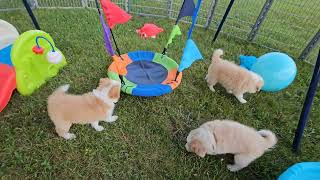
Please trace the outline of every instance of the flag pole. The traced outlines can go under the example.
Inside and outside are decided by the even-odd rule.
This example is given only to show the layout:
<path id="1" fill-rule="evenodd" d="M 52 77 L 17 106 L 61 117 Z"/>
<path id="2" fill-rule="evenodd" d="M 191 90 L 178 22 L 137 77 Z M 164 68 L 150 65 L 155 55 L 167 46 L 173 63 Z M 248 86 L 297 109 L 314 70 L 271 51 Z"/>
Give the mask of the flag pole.
<path id="1" fill-rule="evenodd" d="M 164 47 L 163 52 L 162 50 L 162 55 L 165 55 L 167 51 L 167 47 Z M 180 13 L 181 11 L 185 2 L 185 0 L 184 0 L 179 12 L 180 15 Z M 179 16 L 178 16 L 176 20 L 175 25 L 177 25 L 179 20 Z"/>
<path id="2" fill-rule="evenodd" d="M 202 1 L 203 0 L 198 0 L 197 5 L 195 9 L 194 15 L 193 15 L 192 19 L 192 23 L 190 28 L 188 32 L 188 39 L 190 39 L 194 28 L 195 27 L 198 15 Z"/>
<path id="3" fill-rule="evenodd" d="M 230 0 L 230 1 L 229 5 L 228 5 L 226 10 L 223 16 L 222 20 L 221 20 L 216 32 L 214 35 L 214 37 L 211 43 L 214 43 L 216 40 L 221 30 L 228 15 L 233 5 L 235 0 Z"/>
<path id="4" fill-rule="evenodd" d="M 177 77 L 178 77 L 180 73 L 177 69 L 176 75 L 174 81 L 177 81 Z"/>
<path id="5" fill-rule="evenodd" d="M 23 0 L 23 3 L 32 21 L 36 29 L 39 30 L 41 29 L 37 20 L 33 13 L 31 8 L 27 1 L 28 0 Z"/>
<path id="6" fill-rule="evenodd" d="M 112 38 L 116 47 L 116 51 L 117 51 L 119 57 L 123 60 L 125 60 L 121 57 L 121 53 L 116 40 L 114 36 L 113 32 L 111 28 L 109 28 Z M 100 7 L 98 2 L 99 1 L 95 0 L 97 10 L 98 10 L 99 15 L 101 15 Z"/>
<path id="7" fill-rule="evenodd" d="M 120 54 L 120 51 L 118 47 L 113 34 L 111 28 L 109 28 L 110 31 L 114 42 L 116 47 L 116 50 L 120 58 L 123 60 L 123 59 Z M 96 5 L 99 15 L 102 16 L 99 5 L 97 0 L 95 0 Z M 125 83 L 123 79 L 123 76 L 119 74 L 119 77 L 122 85 L 123 83 L 125 86 Z"/>
<path id="8" fill-rule="evenodd" d="M 192 23 L 190 28 L 188 32 L 188 40 L 190 39 L 192 40 L 191 37 L 193 30 L 197 20 L 198 14 L 199 11 L 201 6 L 202 0 L 198 0 L 197 4 L 194 10 L 194 12 L 192 18 Z M 179 70 L 179 68 L 176 73 L 175 82 L 176 80 L 180 73 L 184 70 L 181 70 L 181 72 Z M 185 46 L 187 46 L 188 41 L 187 42 Z M 180 63 L 179 67 L 181 65 L 181 61 Z M 185 53 L 184 51 L 183 53 Z"/>
<path id="9" fill-rule="evenodd" d="M 110 33 L 111 31 L 112 38 L 115 44 L 117 53 L 118 53 L 119 57 L 123 60 L 122 56 L 121 58 L 121 53 L 116 41 L 116 40 L 113 33 L 112 29 L 110 27 Z"/>
<path id="10" fill-rule="evenodd" d="M 99 14 L 100 16 L 101 14 L 101 13 L 99 5 L 97 1 L 98 0 L 95 0 L 96 7 Z"/>

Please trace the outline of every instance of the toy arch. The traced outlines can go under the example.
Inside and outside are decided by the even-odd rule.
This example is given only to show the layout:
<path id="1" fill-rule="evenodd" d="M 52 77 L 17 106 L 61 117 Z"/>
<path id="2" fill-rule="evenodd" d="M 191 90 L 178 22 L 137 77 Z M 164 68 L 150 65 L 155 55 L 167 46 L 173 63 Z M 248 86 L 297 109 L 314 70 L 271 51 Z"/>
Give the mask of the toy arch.
<path id="1" fill-rule="evenodd" d="M 182 77 L 182 72 L 176 78 L 176 74 L 178 69 L 178 64 L 172 59 L 165 55 L 148 51 L 135 51 L 125 54 L 121 55 L 121 58 L 117 56 L 113 56 L 113 60 L 112 64 L 108 67 L 108 76 L 112 79 L 120 81 L 120 76 L 124 82 L 121 89 L 123 92 L 137 96 L 142 96 L 146 97 L 151 96 L 160 96 L 171 92 L 180 84 Z"/>

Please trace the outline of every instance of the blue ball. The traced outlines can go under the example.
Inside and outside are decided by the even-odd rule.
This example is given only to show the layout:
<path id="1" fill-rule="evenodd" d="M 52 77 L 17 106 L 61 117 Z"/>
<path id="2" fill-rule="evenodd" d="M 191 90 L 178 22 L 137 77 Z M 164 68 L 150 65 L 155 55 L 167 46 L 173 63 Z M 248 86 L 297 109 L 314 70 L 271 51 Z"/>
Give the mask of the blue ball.
<path id="1" fill-rule="evenodd" d="M 296 64 L 295 63 L 293 59 L 286 54 L 278 52 L 273 52 L 260 56 L 257 61 L 252 67 L 251 71 L 252 71 L 260 75 L 264 80 L 264 85 L 262 88 L 263 91 L 274 92 L 279 91 L 289 86 L 294 80 L 296 76 L 297 70 Z"/>
<path id="2" fill-rule="evenodd" d="M 240 66 L 249 70 L 252 68 L 253 64 L 255 64 L 257 62 L 257 58 L 254 56 L 247 56 L 241 55 L 239 56 L 240 62 Z"/>

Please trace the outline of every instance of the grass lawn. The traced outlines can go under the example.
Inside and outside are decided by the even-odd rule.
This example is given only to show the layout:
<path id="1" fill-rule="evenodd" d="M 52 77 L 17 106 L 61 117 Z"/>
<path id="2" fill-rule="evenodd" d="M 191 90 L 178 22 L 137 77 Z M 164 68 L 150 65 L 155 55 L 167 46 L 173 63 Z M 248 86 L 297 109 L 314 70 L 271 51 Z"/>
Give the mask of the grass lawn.
<path id="1" fill-rule="evenodd" d="M 0 176 L 7 178 L 42 178 L 46 177 L 57 178 L 96 178 L 101 177 L 119 179 L 188 179 L 193 178 L 206 179 L 274 179 L 289 166 L 299 161 L 320 161 L 320 126 L 319 122 L 320 112 L 320 93 L 316 96 L 309 123 L 304 135 L 301 154 L 297 156 L 291 152 L 291 145 L 308 85 L 311 77 L 312 66 L 302 62 L 297 62 L 298 72 L 296 80 L 289 88 L 277 93 L 263 93 L 245 96 L 249 103 L 242 105 L 233 97 L 225 92 L 223 88 L 218 87 L 216 93 L 212 93 L 207 87 L 204 79 L 213 48 L 223 48 L 228 59 L 237 61 L 239 54 L 262 55 L 269 50 L 222 35 L 212 47 L 210 43 L 213 32 L 197 28 L 193 35 L 206 60 L 197 62 L 189 69 L 185 71 L 182 83 L 173 93 L 161 97 L 143 98 L 123 94 L 114 113 L 119 116 L 119 120 L 112 124 L 102 123 L 106 130 L 102 132 L 97 132 L 87 125 L 74 125 L 70 130 L 78 136 L 75 140 L 66 141 L 56 135 L 53 124 L 47 115 L 46 100 L 52 91 L 60 85 L 70 83 L 72 93 L 84 93 L 95 88 L 100 78 L 106 76 L 106 68 L 112 60 L 105 52 L 101 29 L 96 10 L 37 10 L 35 13 L 38 17 L 42 29 L 51 34 L 57 46 L 66 56 L 68 64 L 56 77 L 50 80 L 32 95 L 25 97 L 16 92 L 12 96 L 10 103 L 0 115 Z M 229 156 L 207 156 L 203 159 L 187 152 L 184 147 L 188 132 L 208 120 L 226 118 L 235 120 L 258 129 L 267 128 L 275 132 L 280 140 L 274 151 L 269 152 L 238 173 L 229 173 L 225 165 L 233 159 Z M 122 52 L 137 50 L 149 50 L 160 52 L 167 39 L 174 21 L 134 16 L 127 25 L 117 26 L 115 30 Z M 25 11 L 15 11 L 0 14 L 0 18 L 14 24 L 21 33 L 34 28 Z M 141 40 L 134 31 L 147 22 L 152 22 L 164 28 L 165 32 L 156 39 Z M 179 60 L 186 37 L 186 32 L 180 39 L 176 40 L 168 55 L 173 58 Z M 188 26 L 182 25 L 184 33 Z"/>

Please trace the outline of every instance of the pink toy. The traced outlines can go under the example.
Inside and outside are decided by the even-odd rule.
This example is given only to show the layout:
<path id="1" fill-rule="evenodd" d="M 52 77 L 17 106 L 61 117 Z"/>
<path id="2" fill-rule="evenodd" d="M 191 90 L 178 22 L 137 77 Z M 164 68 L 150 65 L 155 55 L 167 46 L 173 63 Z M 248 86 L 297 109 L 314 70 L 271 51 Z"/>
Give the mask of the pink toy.
<path id="1" fill-rule="evenodd" d="M 145 25 L 141 28 L 135 31 L 143 38 L 147 38 L 149 37 L 153 38 L 156 38 L 156 35 L 162 32 L 163 30 L 163 29 L 153 24 L 143 24 Z"/>

